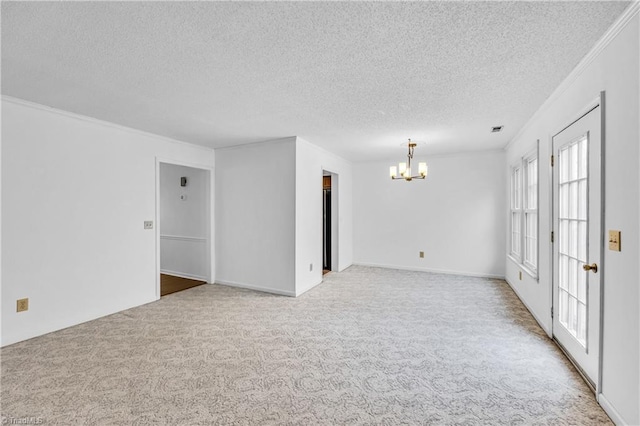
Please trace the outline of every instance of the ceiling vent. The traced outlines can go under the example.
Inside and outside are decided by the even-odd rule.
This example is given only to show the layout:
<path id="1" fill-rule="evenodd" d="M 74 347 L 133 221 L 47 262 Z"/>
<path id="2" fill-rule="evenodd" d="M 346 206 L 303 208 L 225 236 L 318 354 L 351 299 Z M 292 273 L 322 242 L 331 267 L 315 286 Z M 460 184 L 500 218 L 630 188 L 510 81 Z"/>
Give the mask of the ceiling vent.
<path id="1" fill-rule="evenodd" d="M 491 132 L 494 133 L 502 131 L 504 126 L 496 126 L 492 127 L 492 128 Z"/>

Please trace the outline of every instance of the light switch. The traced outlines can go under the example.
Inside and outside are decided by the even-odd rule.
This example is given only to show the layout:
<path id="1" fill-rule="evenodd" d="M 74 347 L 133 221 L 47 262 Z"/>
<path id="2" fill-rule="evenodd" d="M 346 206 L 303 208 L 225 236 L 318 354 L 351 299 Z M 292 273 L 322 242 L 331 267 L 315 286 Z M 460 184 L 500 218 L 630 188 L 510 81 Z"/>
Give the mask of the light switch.
<path id="1" fill-rule="evenodd" d="M 617 230 L 609 230 L 609 250 L 614 251 L 621 251 L 621 232 Z"/>

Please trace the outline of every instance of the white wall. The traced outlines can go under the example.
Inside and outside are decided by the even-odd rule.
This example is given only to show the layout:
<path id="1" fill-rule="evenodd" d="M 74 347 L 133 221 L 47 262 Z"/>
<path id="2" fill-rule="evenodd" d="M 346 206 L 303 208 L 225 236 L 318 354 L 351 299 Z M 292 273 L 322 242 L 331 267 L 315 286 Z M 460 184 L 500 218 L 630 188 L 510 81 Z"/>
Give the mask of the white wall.
<path id="1" fill-rule="evenodd" d="M 160 220 L 161 272 L 178 276 L 209 281 L 210 262 L 209 245 L 210 204 L 209 171 L 180 165 L 160 163 Z M 180 183 L 182 177 L 187 177 L 187 185 L 182 187 Z"/>
<path id="2" fill-rule="evenodd" d="M 216 226 L 216 283 L 232 285 L 295 296 L 295 137 L 278 140 L 221 149 L 216 150 L 215 188 L 216 198 L 215 220 Z"/>
<path id="3" fill-rule="evenodd" d="M 506 215 L 503 208 L 505 202 L 504 155 L 502 151 L 462 154 L 453 156 L 417 158 L 420 152 L 416 149 L 416 161 L 426 161 L 429 167 L 427 179 L 408 182 L 391 180 L 388 173 L 390 166 L 402 159 L 402 152 L 398 151 L 398 158 L 383 162 L 354 164 L 354 262 L 360 264 L 485 276 L 504 276 L 505 226 Z M 424 251 L 424 258 L 419 258 L 419 251 Z"/>
<path id="4" fill-rule="evenodd" d="M 2 177 L 3 173 L 2 162 L 3 155 L 2 154 L 2 142 L 3 138 L 0 134 L 0 307 L 3 307 L 4 300 L 2 290 L 3 286 L 2 273 L 2 242 L 4 237 L 2 231 L 2 198 L 1 194 L 2 190 Z M 3 322 L 2 318 L 3 316 L 0 311 L 0 346 L 2 346 L 3 338 L 3 325 L 2 327 Z M 3 127 L 3 114 L 1 113 L 3 108 L 1 101 L 0 104 L 0 131 Z M 2 312 L 4 312 L 4 308 L 2 308 Z"/>
<path id="5" fill-rule="evenodd" d="M 302 294 L 322 281 L 323 245 L 322 221 L 323 217 L 323 201 L 322 182 L 323 170 L 334 173 L 332 184 L 332 195 L 337 192 L 337 202 L 332 203 L 332 210 L 337 212 L 337 221 L 332 222 L 337 228 L 338 240 L 337 244 L 338 256 L 338 264 L 331 266 L 340 271 L 352 265 L 353 257 L 352 184 L 352 168 L 351 163 L 300 138 L 297 138 L 296 149 L 296 184 L 295 193 L 296 215 L 295 237 L 296 243 L 296 295 Z"/>
<path id="6" fill-rule="evenodd" d="M 610 43 L 587 58 L 532 119 L 507 149 L 507 165 L 528 150 L 536 140 L 540 138 L 540 279 L 538 283 L 524 273 L 522 282 L 517 277 L 519 269 L 510 259 L 506 261 L 507 279 L 547 332 L 551 331 L 551 246 L 548 239 L 551 229 L 550 198 L 550 173 L 549 161 L 552 135 L 572 121 L 579 112 L 603 90 L 606 92 L 605 113 L 605 230 L 616 229 L 622 232 L 622 252 L 604 251 L 604 343 L 603 354 L 602 405 L 617 423 L 640 424 L 639 400 L 640 396 L 640 343 L 638 273 L 640 230 L 638 219 L 640 215 L 639 202 L 640 131 L 638 125 L 640 113 L 639 100 L 640 61 L 639 22 L 636 5 L 636 13 L 615 37 L 606 36 Z M 508 173 L 505 166 L 505 180 Z"/>
<path id="7" fill-rule="evenodd" d="M 294 137 L 216 150 L 216 279 L 218 283 L 295 296 L 300 295 L 322 281 L 322 170 L 329 170 L 340 175 L 338 208 L 339 244 L 339 270 L 348 267 L 352 261 L 351 167 L 348 162 L 299 138 Z"/>
<path id="8" fill-rule="evenodd" d="M 143 220 L 156 220 L 156 156 L 212 167 L 214 163 L 214 151 L 87 118 L 8 98 L 2 98 L 2 117 L 2 346 L 156 300 L 156 230 L 143 230 Z M 20 313 L 15 312 L 16 299 L 29 297 L 29 311 Z"/>

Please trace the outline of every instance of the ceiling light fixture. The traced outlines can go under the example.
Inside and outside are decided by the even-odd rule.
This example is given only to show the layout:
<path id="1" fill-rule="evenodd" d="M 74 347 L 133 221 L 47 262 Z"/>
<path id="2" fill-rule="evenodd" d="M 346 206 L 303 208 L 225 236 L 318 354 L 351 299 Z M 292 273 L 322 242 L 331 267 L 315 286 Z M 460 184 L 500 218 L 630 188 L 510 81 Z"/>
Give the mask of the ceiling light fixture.
<path id="1" fill-rule="evenodd" d="M 401 179 L 406 181 L 410 181 L 414 179 L 425 179 L 427 175 L 427 166 L 426 162 L 420 162 L 419 165 L 418 175 L 414 176 L 411 175 L 411 161 L 413 158 L 414 153 L 414 149 L 417 144 L 409 139 L 407 144 L 408 146 L 408 153 L 407 157 L 408 159 L 407 163 L 403 162 L 399 163 L 398 167 L 394 166 L 390 166 L 390 175 L 392 180 Z M 400 174 L 398 177 L 398 170 Z"/>

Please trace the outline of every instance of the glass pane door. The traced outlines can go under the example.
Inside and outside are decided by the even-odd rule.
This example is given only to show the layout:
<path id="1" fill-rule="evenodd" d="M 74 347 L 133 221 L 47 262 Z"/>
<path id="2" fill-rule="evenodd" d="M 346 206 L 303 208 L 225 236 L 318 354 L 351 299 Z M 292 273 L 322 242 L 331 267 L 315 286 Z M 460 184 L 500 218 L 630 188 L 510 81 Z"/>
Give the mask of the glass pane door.
<path id="1" fill-rule="evenodd" d="M 587 313 L 588 307 L 586 275 L 582 269 L 588 258 L 588 230 L 587 226 L 588 186 L 587 136 L 586 135 L 560 148 L 558 162 L 558 189 L 559 193 L 558 202 L 558 260 L 559 264 L 558 283 L 558 312 L 560 324 L 585 348 L 587 347 Z"/>
<path id="2" fill-rule="evenodd" d="M 552 317 L 553 337 L 564 349 L 595 389 L 599 389 L 601 328 L 602 259 L 603 235 L 602 188 L 602 158 L 601 117 L 602 111 L 598 105 L 552 138 L 554 161 L 552 168 L 553 222 L 554 241 L 552 245 L 553 253 L 553 302 Z"/>

